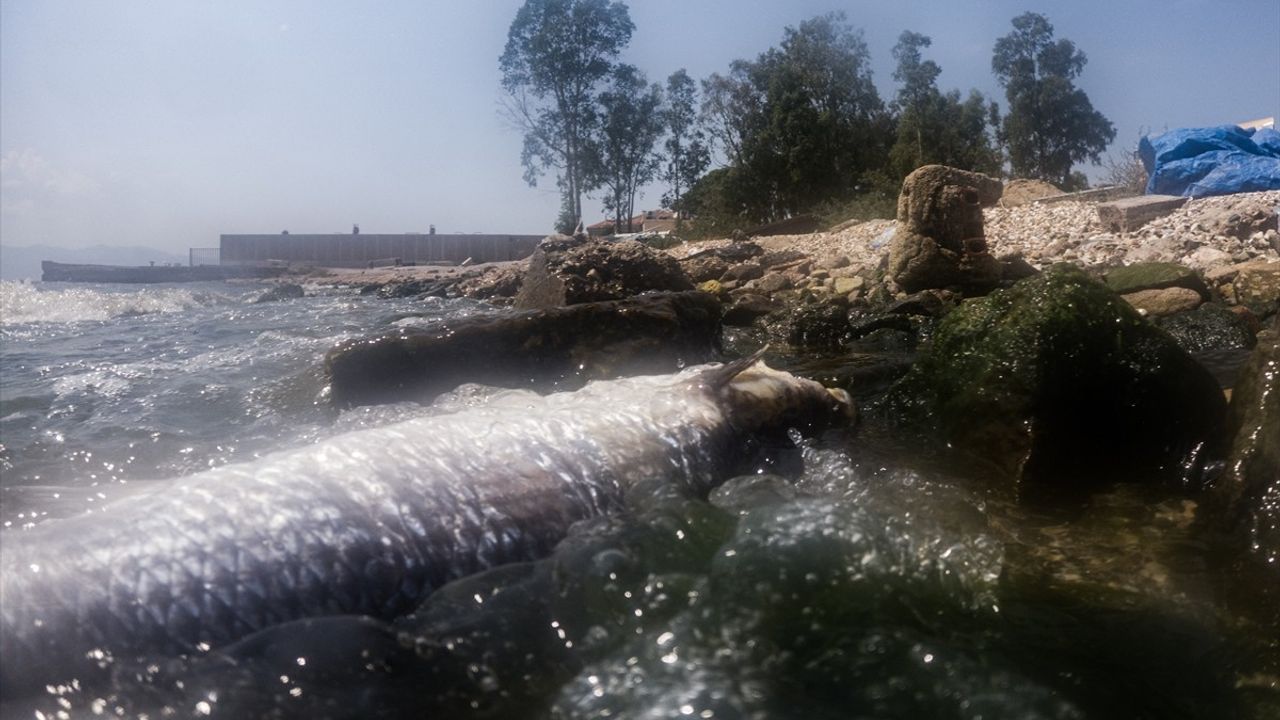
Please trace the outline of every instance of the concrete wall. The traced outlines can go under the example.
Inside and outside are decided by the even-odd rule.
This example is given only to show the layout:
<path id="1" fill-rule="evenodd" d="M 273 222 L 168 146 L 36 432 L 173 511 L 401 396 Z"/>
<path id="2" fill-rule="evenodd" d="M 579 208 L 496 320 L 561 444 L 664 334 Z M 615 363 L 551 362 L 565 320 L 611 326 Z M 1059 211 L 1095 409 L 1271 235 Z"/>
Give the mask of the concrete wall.
<path id="1" fill-rule="evenodd" d="M 459 263 L 470 257 L 476 263 L 523 259 L 531 254 L 543 235 L 343 234 L 256 234 L 252 235 L 221 235 L 220 240 L 220 258 L 223 265 L 256 264 L 274 260 L 291 263 L 333 267 L 366 267 L 369 262 L 397 258 L 404 264 Z"/>

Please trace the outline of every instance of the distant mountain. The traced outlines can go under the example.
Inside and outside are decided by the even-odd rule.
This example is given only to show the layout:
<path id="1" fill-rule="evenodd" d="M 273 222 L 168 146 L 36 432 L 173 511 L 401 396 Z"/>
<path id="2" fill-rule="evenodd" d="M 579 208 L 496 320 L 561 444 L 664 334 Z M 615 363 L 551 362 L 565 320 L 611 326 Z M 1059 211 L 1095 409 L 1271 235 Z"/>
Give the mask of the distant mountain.
<path id="1" fill-rule="evenodd" d="M 41 276 L 40 261 L 45 260 L 70 263 L 143 266 L 153 262 L 158 265 L 168 263 L 188 264 L 187 256 L 140 246 L 118 247 L 99 245 L 81 248 L 67 248 L 38 245 L 30 246 L 12 246 L 0 244 L 0 279 L 11 280 L 26 279 L 39 280 Z"/>

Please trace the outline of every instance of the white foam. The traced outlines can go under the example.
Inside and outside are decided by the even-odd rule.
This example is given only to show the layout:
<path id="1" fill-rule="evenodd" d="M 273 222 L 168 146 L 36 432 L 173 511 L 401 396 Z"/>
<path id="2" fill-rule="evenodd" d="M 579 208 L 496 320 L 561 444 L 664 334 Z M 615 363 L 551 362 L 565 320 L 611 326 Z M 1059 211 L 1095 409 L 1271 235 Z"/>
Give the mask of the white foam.
<path id="1" fill-rule="evenodd" d="M 149 288 L 135 291 L 113 292 L 84 288 L 51 289 L 31 283 L 0 280 L 0 323 L 7 326 L 31 323 L 68 323 L 92 321 L 103 321 L 122 316 L 172 312 L 179 312 L 206 304 L 209 296 L 182 289 L 162 288 Z"/>

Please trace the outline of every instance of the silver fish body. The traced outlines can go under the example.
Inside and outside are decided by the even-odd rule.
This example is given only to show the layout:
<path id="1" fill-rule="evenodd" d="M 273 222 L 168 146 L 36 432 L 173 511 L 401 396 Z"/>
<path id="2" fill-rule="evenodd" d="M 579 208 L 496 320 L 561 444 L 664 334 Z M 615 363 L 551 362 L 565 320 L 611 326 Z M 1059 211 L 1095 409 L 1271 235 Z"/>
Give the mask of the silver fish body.
<path id="1" fill-rule="evenodd" d="M 581 391 L 540 397 L 522 393 L 470 410 L 349 433 L 305 447 L 171 481 L 95 512 L 0 535 L 0 696 L 11 696 L 77 675 L 88 657 L 185 654 L 221 646 L 262 629 L 299 618 L 346 614 L 390 618 L 405 613 L 443 583 L 496 565 L 543 557 L 577 521 L 617 509 L 627 489 L 643 479 L 678 482 L 703 493 L 722 480 L 741 441 L 764 428 L 848 417 L 849 398 L 760 364 L 742 363 L 663 376 L 594 383 Z"/>

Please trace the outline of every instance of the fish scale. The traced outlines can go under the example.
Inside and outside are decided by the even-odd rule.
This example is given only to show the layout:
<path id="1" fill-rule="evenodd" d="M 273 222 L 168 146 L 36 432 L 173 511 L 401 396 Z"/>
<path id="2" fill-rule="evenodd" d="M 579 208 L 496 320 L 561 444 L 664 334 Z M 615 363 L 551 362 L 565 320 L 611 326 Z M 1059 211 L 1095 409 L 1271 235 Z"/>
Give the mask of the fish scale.
<path id="1" fill-rule="evenodd" d="M 451 415 L 421 418 L 341 435 L 316 444 L 154 485 L 148 493 L 119 500 L 92 514 L 51 521 L 23 531 L 5 531 L 0 546 L 0 696 L 9 697 L 84 673 L 86 652 L 100 648 L 121 659 L 199 652 L 206 645 L 216 648 L 273 625 L 300 618 L 344 614 L 389 618 L 410 611 L 428 593 L 453 579 L 491 567 L 546 556 L 574 522 L 619 508 L 626 488 L 660 478 L 705 493 L 738 459 L 731 449 L 771 418 L 811 415 L 848 416 L 848 397 L 836 399 L 818 384 L 758 366 L 749 385 L 731 392 L 728 383 L 753 366 L 750 360 L 728 366 L 687 370 L 677 375 L 597 383 L 575 393 L 502 400 Z"/>

